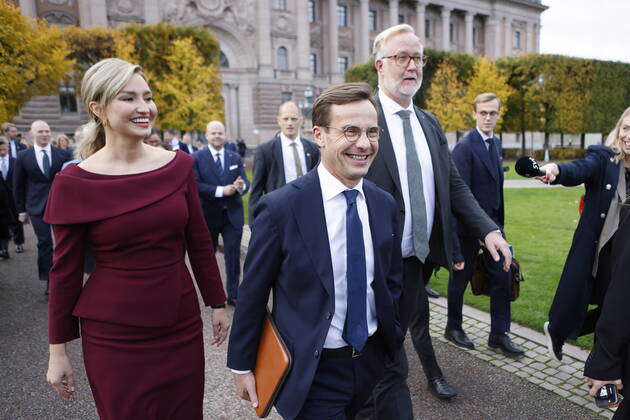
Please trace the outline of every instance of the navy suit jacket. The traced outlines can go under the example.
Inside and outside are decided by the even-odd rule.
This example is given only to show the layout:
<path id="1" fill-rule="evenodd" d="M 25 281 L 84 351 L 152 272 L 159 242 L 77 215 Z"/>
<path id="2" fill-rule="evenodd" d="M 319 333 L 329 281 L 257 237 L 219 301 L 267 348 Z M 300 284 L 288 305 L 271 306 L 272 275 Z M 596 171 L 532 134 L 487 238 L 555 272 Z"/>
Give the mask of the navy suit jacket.
<path id="1" fill-rule="evenodd" d="M 12 151 L 11 143 L 14 142 L 16 147 L 16 152 L 19 154 L 20 151 L 27 149 L 27 146 L 22 143 L 18 141 L 10 140 L 8 140 L 9 146 L 9 156 L 11 156 L 11 158 L 16 158 L 16 156 L 12 156 Z"/>
<path id="2" fill-rule="evenodd" d="M 206 222 L 209 227 L 220 228 L 219 224 L 222 224 L 222 210 L 227 207 L 227 213 L 231 224 L 236 227 L 243 227 L 244 221 L 243 200 L 238 192 L 231 196 L 215 197 L 216 187 L 233 183 L 239 175 L 245 182 L 244 194 L 249 188 L 249 182 L 240 155 L 224 148 L 224 170 L 222 175 L 208 147 L 204 147 L 193 154 L 195 161 L 193 166 Z"/>
<path id="3" fill-rule="evenodd" d="M 256 149 L 253 164 L 253 173 L 252 188 L 249 201 L 249 223 L 252 223 L 255 208 L 263 194 L 272 192 L 286 184 L 281 141 L 279 134 L 271 140 L 261 144 Z M 320 155 L 318 147 L 312 142 L 302 137 L 299 137 L 304 149 L 306 166 L 305 173 L 314 168 L 319 163 Z"/>
<path id="4" fill-rule="evenodd" d="M 334 278 L 319 177 L 316 169 L 285 186 L 263 197 L 257 207 L 247 256 L 228 348 L 228 367 L 238 370 L 254 369 L 263 318 L 271 290 L 273 290 L 273 305 L 272 316 L 292 355 L 293 366 L 276 401 L 276 409 L 285 418 L 293 418 L 299 413 L 311 386 L 334 311 Z M 401 292 L 402 274 L 401 242 L 396 223 L 396 206 L 392 198 L 369 181 L 364 181 L 363 186 L 367 204 L 374 250 L 374 279 L 372 286 L 374 290 L 378 327 L 375 335 L 381 339 L 388 354 L 393 357 L 401 346 L 403 338 L 397 314 L 397 303 Z"/>
<path id="5" fill-rule="evenodd" d="M 52 182 L 57 172 L 61 171 L 63 163 L 71 159 L 64 150 L 51 145 L 51 163 L 50 176 L 46 177 L 39 167 L 36 160 L 34 148 L 29 148 L 18 153 L 13 174 L 13 191 L 17 212 L 37 216 L 43 216 L 49 193 Z"/>
<path id="6" fill-rule="evenodd" d="M 497 229 L 497 225 L 483 212 L 471 193 L 469 188 L 461 178 L 453 161 L 444 132 L 434 116 L 414 106 L 415 112 L 425 135 L 432 161 L 435 185 L 435 217 L 429 245 L 430 251 L 428 259 L 431 263 L 452 270 L 453 242 L 452 211 L 464 223 L 471 234 L 480 239 L 484 238 L 487 233 Z M 377 97 L 378 122 L 384 133 L 379 140 L 379 151 L 366 177 L 391 194 L 398 204 L 398 220 L 401 233 L 404 226 L 405 209 L 396 157 L 384 114 Z"/>
<path id="7" fill-rule="evenodd" d="M 8 195 L 8 201 L 11 212 L 15 214 L 15 217 L 17 217 L 17 212 L 15 204 L 15 200 L 13 194 L 13 181 L 15 170 L 16 159 L 12 157 L 9 157 L 9 166 L 6 180 L 4 180 L 4 187 Z M 1 179 L 1 173 L 0 176 Z"/>

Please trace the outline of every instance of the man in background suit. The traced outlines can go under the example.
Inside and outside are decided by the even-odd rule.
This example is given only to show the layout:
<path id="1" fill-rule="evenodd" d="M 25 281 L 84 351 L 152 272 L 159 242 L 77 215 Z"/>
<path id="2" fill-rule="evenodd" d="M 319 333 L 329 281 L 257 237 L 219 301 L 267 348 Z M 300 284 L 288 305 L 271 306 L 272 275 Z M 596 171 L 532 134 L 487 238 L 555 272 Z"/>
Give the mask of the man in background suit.
<path id="1" fill-rule="evenodd" d="M 10 157 L 9 152 L 9 145 L 7 141 L 0 137 L 0 175 L 3 186 L 6 192 L 6 196 L 9 212 L 6 214 L 10 216 L 8 223 L 8 227 L 16 247 L 15 248 L 16 253 L 20 253 L 24 252 L 23 243 L 24 245 L 24 232 L 22 223 L 19 222 L 13 194 L 13 177 L 15 166 L 15 158 Z M 0 247 L 6 250 L 8 255 L 8 240 L 4 240 L 0 243 Z"/>
<path id="2" fill-rule="evenodd" d="M 2 124 L 2 130 L 4 135 L 8 142 L 9 146 L 9 156 L 16 159 L 18 152 L 27 149 L 27 146 L 22 143 L 18 138 L 18 132 L 17 128 L 14 123 L 6 122 Z"/>
<path id="3" fill-rule="evenodd" d="M 227 290 L 228 304 L 235 305 L 240 277 L 240 246 L 244 222 L 243 202 L 241 196 L 249 189 L 249 182 L 246 175 L 241 157 L 237 153 L 227 150 L 224 146 L 226 140 L 225 129 L 222 123 L 217 120 L 207 123 L 206 134 L 208 145 L 194 154 L 195 161 L 194 169 L 205 218 L 216 250 L 219 234 L 223 237 L 227 284 Z"/>
<path id="4" fill-rule="evenodd" d="M 10 255 L 8 248 L 8 243 L 10 239 L 10 227 L 13 223 L 14 219 L 16 219 L 14 211 L 12 209 L 10 197 L 11 195 L 11 191 L 8 186 L 6 180 L 8 173 L 8 163 L 9 159 L 8 152 L 8 144 L 4 137 L 0 135 L 0 260 L 9 259 Z"/>
<path id="5" fill-rule="evenodd" d="M 49 273 L 52 263 L 53 242 L 50 225 L 43 221 L 43 216 L 51 185 L 56 173 L 62 169 L 63 163 L 71 159 L 64 150 L 50 145 L 51 137 L 51 132 L 47 123 L 38 119 L 31 124 L 30 133 L 33 138 L 33 147 L 20 152 L 16 160 L 13 184 L 13 191 L 17 210 L 19 214 L 19 221 L 24 224 L 31 222 L 37 238 L 38 258 L 38 273 L 40 281 L 46 281 L 46 294 L 48 294 L 48 285 Z"/>
<path id="6" fill-rule="evenodd" d="M 278 411 L 284 419 L 352 419 L 382 374 L 386 354 L 395 356 L 403 340 L 396 309 L 400 288 L 402 263 L 396 217 L 396 207 L 393 198 L 363 178 L 378 150 L 379 129 L 371 89 L 365 83 L 351 83 L 327 89 L 317 98 L 313 106 L 313 136 L 322 152 L 322 160 L 316 169 L 262 198 L 257 208 L 245 268 L 245 275 L 240 290 L 228 350 L 228 367 L 233 369 L 238 396 L 256 403 L 255 378 L 251 371 L 255 365 L 262 324 L 270 292 L 274 292 L 272 316 L 292 355 L 293 365 L 275 402 Z"/>
<path id="7" fill-rule="evenodd" d="M 252 188 L 249 201 L 249 224 L 252 224 L 255 207 L 263 194 L 273 191 L 303 175 L 317 165 L 320 154 L 315 144 L 299 135 L 303 119 L 297 106 L 294 102 L 285 102 L 280 106 L 277 117 L 277 122 L 280 128 L 280 134 L 269 141 L 261 144 L 256 148 L 253 164 L 253 173 Z"/>
<path id="8" fill-rule="evenodd" d="M 503 174 L 500 141 L 494 135 L 493 131 L 499 117 L 501 103 L 494 93 L 482 93 L 473 101 L 473 117 L 477 123 L 476 127 L 458 142 L 452 152 L 453 159 L 460 175 L 481 207 L 492 220 L 503 230 L 504 225 Z M 462 327 L 463 295 L 468 284 L 472 279 L 476 257 L 481 247 L 478 239 L 474 237 L 454 219 L 455 231 L 453 272 L 448 284 L 448 321 L 444 336 L 458 346 L 474 349 L 474 344 L 468 337 Z M 484 247 L 483 252 L 487 276 L 491 286 L 490 297 L 491 328 L 488 346 L 500 349 L 508 356 L 521 356 L 525 352 L 513 344 L 506 333 L 510 330 L 510 274 L 504 271 L 499 263 L 494 261 L 488 251 Z"/>
<path id="9" fill-rule="evenodd" d="M 436 118 L 413 105 L 412 99 L 421 86 L 423 61 L 423 46 L 410 25 L 393 26 L 379 34 L 374 42 L 375 65 L 378 73 L 379 90 L 378 94 L 379 126 L 384 130 L 380 142 L 380 151 L 366 177 L 391 194 L 397 202 L 399 226 L 402 234 L 403 288 L 399 308 L 403 332 L 410 328 L 413 343 L 422 363 L 430 391 L 439 398 L 446 399 L 456 396 L 456 391 L 447 383 L 438 365 L 429 333 L 429 306 L 424 287 L 425 279 L 439 266 L 452 269 L 452 239 L 451 210 L 475 237 L 483 239 L 492 254 L 499 260 L 498 249 L 504 254 L 508 268 L 511 257 L 508 245 L 498 231 L 498 227 L 482 210 L 459 175 L 452 161 L 445 136 Z M 385 376 L 374 390 L 374 408 L 370 402 L 361 414 L 370 418 L 404 420 L 413 418 L 409 389 L 407 385 L 408 367 L 405 351 L 403 346 L 399 355 L 387 364 Z"/>
<path id="10" fill-rule="evenodd" d="M 164 133 L 164 142 L 171 146 L 171 150 L 175 151 L 177 150 L 181 150 L 186 153 L 190 154 L 190 151 L 187 145 L 178 139 L 174 130 L 168 129 Z"/>

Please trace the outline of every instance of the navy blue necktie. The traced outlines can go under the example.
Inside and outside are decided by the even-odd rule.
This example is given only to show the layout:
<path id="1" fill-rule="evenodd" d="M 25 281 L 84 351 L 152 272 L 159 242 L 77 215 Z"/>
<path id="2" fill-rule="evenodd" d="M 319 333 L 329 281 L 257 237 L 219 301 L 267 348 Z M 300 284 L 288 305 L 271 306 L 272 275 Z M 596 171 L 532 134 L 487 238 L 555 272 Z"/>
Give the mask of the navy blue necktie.
<path id="1" fill-rule="evenodd" d="M 497 149 L 495 143 L 495 139 L 492 137 L 485 140 L 488 144 L 489 145 L 488 150 L 490 157 L 491 164 L 492 164 L 495 169 L 497 175 L 499 175 L 500 169 Z"/>
<path id="2" fill-rule="evenodd" d="M 46 176 L 46 177 L 50 177 L 50 172 L 51 166 L 50 159 L 48 155 L 46 150 L 42 150 L 43 156 L 42 161 L 43 171 Z"/>
<path id="3" fill-rule="evenodd" d="M 219 172 L 222 176 L 223 174 L 223 167 L 221 162 L 220 153 L 217 153 L 216 156 L 216 161 L 215 161 L 219 169 Z"/>
<path id="4" fill-rule="evenodd" d="M 347 298 L 347 309 L 345 323 L 342 338 L 357 351 L 362 351 L 368 338 L 367 315 L 367 305 L 366 300 L 367 290 L 366 264 L 362 224 L 358 214 L 356 201 L 358 190 L 347 190 L 343 192 L 347 202 L 346 219 L 346 251 L 347 255 L 346 268 Z"/>

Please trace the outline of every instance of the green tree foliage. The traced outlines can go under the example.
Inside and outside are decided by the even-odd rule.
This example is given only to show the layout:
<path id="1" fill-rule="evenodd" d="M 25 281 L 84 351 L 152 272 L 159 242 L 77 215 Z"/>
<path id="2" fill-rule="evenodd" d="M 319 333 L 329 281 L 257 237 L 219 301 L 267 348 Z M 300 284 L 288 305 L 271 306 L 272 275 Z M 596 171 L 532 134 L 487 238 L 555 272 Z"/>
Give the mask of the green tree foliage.
<path id="1" fill-rule="evenodd" d="M 463 84 L 458 75 L 455 68 L 448 59 L 444 59 L 438 69 L 433 76 L 431 86 L 426 103 L 426 109 L 437 117 L 445 131 L 457 131 L 467 129 L 466 115 L 470 112 L 470 107 L 465 100 L 466 91 Z"/>
<path id="2" fill-rule="evenodd" d="M 475 126 L 471 116 L 472 104 L 475 98 L 480 94 L 488 92 L 494 93 L 499 99 L 505 111 L 508 98 L 513 93 L 513 89 L 509 85 L 507 81 L 507 76 L 497 67 L 495 63 L 484 57 L 478 59 L 474 66 L 474 75 L 470 80 L 466 88 L 465 102 L 469 111 L 466 115 L 466 120 L 468 123 L 468 127 Z M 503 120 L 500 119 L 498 122 L 499 128 Z"/>
<path id="3" fill-rule="evenodd" d="M 62 38 L 59 29 L 53 26 L 49 26 L 42 20 L 34 20 L 21 16 L 19 9 L 8 2 L 0 2 L 0 76 L 2 80 L 0 87 L 0 121 L 8 121 L 18 114 L 20 108 L 34 96 L 52 94 L 58 91 L 60 82 L 72 68 L 72 60 L 68 58 L 69 50 Z"/>
<path id="4" fill-rule="evenodd" d="M 200 51 L 195 48 L 193 39 L 189 38 L 174 40 L 170 54 L 164 57 L 167 64 L 168 78 L 157 78 L 153 86 L 157 93 L 159 110 L 163 116 L 158 119 L 158 127 L 163 128 L 170 128 L 178 130 L 203 130 L 208 122 L 212 120 L 223 120 L 223 109 L 221 95 L 221 83 L 218 73 L 218 64 L 206 65 Z"/>

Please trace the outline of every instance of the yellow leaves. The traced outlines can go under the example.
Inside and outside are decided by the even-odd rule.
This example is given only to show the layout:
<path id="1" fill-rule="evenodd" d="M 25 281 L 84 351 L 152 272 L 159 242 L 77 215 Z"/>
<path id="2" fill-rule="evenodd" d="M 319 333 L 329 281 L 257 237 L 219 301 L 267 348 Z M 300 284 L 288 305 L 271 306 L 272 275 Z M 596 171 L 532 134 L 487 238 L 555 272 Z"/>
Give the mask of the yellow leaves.
<path id="1" fill-rule="evenodd" d="M 482 57 L 476 61 L 474 68 L 474 74 L 468 85 L 465 100 L 469 107 L 468 113 L 472 112 L 472 104 L 475 98 L 480 94 L 488 92 L 495 94 L 499 99 L 504 110 L 509 96 L 513 93 L 513 89 L 508 85 L 507 76 L 502 73 L 498 68 L 495 63 L 484 57 Z M 497 124 L 500 126 L 503 120 L 499 119 Z M 472 124 L 472 119 L 469 119 L 470 124 Z"/>
<path id="2" fill-rule="evenodd" d="M 445 131 L 450 131 L 463 130 L 467 128 L 465 117 L 468 107 L 464 99 L 466 91 L 463 84 L 458 78 L 455 67 L 451 64 L 448 58 L 445 58 L 441 64 L 433 77 L 431 87 L 428 92 L 428 98 L 426 102 L 428 111 L 436 115 Z"/>
<path id="3" fill-rule="evenodd" d="M 60 80 L 71 70 L 73 62 L 67 57 L 70 51 L 63 40 L 59 29 L 48 25 L 42 20 L 38 21 L 21 16 L 19 9 L 7 2 L 0 2 L 0 75 L 2 82 L 0 86 L 0 121 L 11 120 L 18 112 L 20 107 L 34 96 L 53 93 L 57 91 Z"/>

